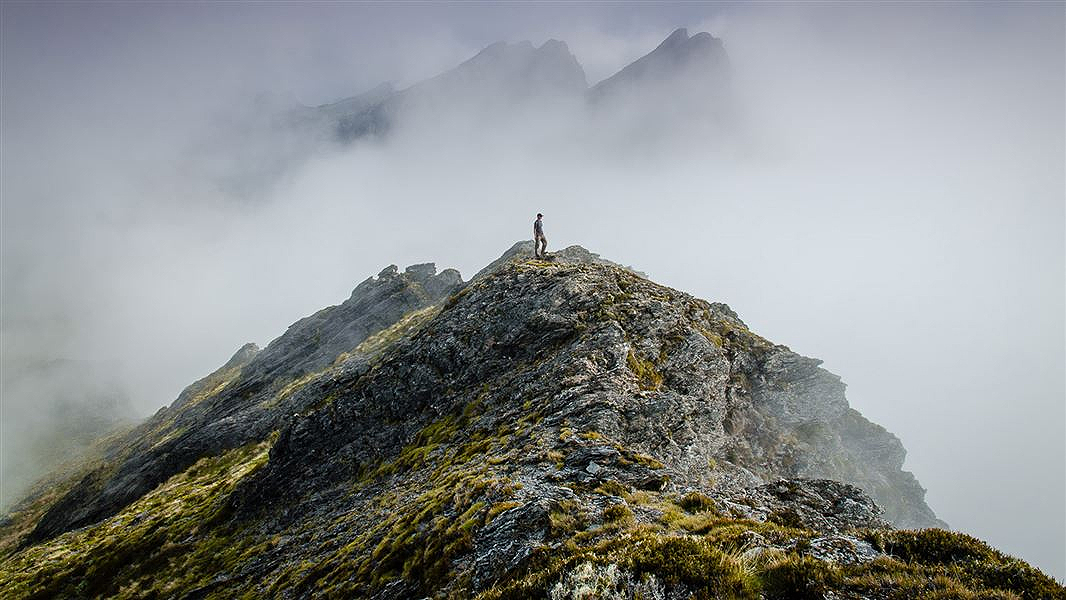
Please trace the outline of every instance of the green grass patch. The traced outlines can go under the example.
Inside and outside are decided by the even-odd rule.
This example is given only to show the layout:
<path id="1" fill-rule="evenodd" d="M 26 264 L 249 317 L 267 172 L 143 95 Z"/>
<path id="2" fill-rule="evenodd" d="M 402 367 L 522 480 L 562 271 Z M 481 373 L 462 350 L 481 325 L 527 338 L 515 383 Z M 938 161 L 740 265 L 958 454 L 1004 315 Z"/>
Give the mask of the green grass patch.
<path id="1" fill-rule="evenodd" d="M 640 388 L 646 390 L 656 390 L 660 388 L 663 382 L 663 377 L 656 367 L 654 363 L 649 360 L 641 358 L 630 348 L 627 358 L 627 364 L 629 368 L 637 377 Z"/>
<path id="2" fill-rule="evenodd" d="M 54 539 L 25 549 L 5 559 L 0 567 L 0 596 L 15 598 L 46 598 L 99 596 L 115 598 L 169 597 L 205 584 L 217 574 L 234 570 L 243 562 L 266 548 L 265 542 L 256 543 L 255 538 L 222 525 L 228 510 L 227 498 L 239 481 L 266 463 L 269 441 L 229 451 L 219 456 L 202 459 L 182 473 L 176 475 L 116 515 L 99 524 L 64 534 Z"/>

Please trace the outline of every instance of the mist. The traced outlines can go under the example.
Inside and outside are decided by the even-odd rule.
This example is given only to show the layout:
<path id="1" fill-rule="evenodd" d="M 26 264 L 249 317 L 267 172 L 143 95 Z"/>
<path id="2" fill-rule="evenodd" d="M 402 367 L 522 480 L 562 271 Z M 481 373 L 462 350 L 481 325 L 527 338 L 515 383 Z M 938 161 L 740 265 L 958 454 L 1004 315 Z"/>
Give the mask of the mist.
<path id="1" fill-rule="evenodd" d="M 758 334 L 820 360 L 847 383 L 850 405 L 900 437 L 931 507 L 950 525 L 1033 563 L 1060 580 L 1066 575 L 1066 284 L 1065 13 L 1062 5 L 594 5 L 569 8 L 557 5 L 173 5 L 2 4 L 0 191 L 2 202 L 2 413 L 0 506 L 8 507 L 47 463 L 30 442 L 61 426 L 77 400 L 109 424 L 150 415 L 249 341 L 264 345 L 300 317 L 345 299 L 356 284 L 385 267 L 431 261 L 470 276 L 529 232 L 534 214 L 543 212 L 550 251 L 575 243 L 695 296 L 728 303 Z M 512 115 L 484 115 L 460 93 L 433 107 L 412 110 L 384 138 L 305 148 L 300 141 L 247 135 L 241 124 L 269 118 L 272 97 L 309 106 L 336 101 L 390 81 L 398 90 L 450 69 L 494 42 L 564 40 L 593 85 L 654 48 L 677 26 L 721 37 L 731 60 L 736 119 L 728 132 L 660 114 L 653 135 L 618 121 L 591 121 L 584 107 L 515 101 Z M 34 375 L 34 365 L 79 360 L 73 379 Z M 664 112 L 646 98 L 630 109 L 644 115 Z"/>

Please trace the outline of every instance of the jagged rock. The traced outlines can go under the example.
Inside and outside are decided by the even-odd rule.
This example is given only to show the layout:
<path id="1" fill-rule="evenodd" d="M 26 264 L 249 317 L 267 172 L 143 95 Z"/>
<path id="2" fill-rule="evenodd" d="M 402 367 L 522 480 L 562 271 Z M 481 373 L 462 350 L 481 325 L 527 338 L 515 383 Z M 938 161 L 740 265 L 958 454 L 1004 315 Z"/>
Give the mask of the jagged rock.
<path id="1" fill-rule="evenodd" d="M 824 561 L 840 564 L 859 564 L 869 562 L 885 555 L 878 551 L 868 542 L 849 536 L 836 535 L 812 539 L 809 543 L 809 548 L 802 552 Z"/>
<path id="2" fill-rule="evenodd" d="M 821 532 L 838 533 L 858 528 L 884 528 L 887 524 L 881 519 L 882 509 L 860 489 L 854 486 L 830 480 L 794 479 L 783 479 L 749 490 L 740 497 L 729 498 L 729 502 L 745 506 L 743 517 L 764 521 L 768 520 L 779 524 L 806 528 Z"/>
<path id="3" fill-rule="evenodd" d="M 424 263 L 420 264 L 407 266 L 404 273 L 420 283 L 423 283 L 436 274 L 436 267 L 434 263 Z"/>

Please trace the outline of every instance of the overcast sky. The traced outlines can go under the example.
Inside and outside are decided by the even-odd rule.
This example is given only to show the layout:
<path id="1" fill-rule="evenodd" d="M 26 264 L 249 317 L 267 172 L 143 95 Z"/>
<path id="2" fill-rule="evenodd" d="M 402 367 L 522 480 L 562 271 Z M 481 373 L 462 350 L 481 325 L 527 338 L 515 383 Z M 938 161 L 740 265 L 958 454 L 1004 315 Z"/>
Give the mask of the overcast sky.
<path id="1" fill-rule="evenodd" d="M 74 358 L 107 365 L 122 381 L 139 416 L 170 403 L 183 386 L 217 367 L 247 340 L 264 345 L 300 317 L 345 299 L 356 284 L 386 265 L 433 261 L 469 276 L 523 236 L 539 210 L 553 247 L 575 243 L 647 272 L 652 279 L 734 308 L 754 331 L 818 359 L 847 382 L 850 404 L 900 437 L 933 510 L 953 527 L 981 537 L 1062 579 L 1066 573 L 1066 391 L 1064 31 L 1064 4 L 587 4 L 485 5 L 57 3 L 3 3 L 1 44 L 2 361 L 6 378 L 33 359 Z M 194 168 L 196 146 L 265 91 L 314 105 L 359 93 L 387 80 L 400 88 L 450 68 L 495 41 L 564 39 L 593 84 L 653 48 L 676 27 L 710 32 L 724 40 L 746 117 L 747 142 L 725 158 L 690 146 L 656 155 L 582 155 L 521 130 L 454 136 L 406 131 L 389 145 L 315 157 L 251 198 L 230 196 Z M 33 416 L 34 398 L 4 394 L 5 465 L 12 463 L 10 431 Z"/>

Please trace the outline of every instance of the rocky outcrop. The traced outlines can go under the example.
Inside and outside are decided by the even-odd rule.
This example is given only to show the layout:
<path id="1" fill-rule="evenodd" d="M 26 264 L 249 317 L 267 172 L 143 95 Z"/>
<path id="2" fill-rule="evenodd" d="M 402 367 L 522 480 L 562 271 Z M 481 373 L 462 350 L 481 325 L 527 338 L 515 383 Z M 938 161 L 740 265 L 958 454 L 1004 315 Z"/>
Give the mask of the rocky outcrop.
<path id="1" fill-rule="evenodd" d="M 884 598 L 884 573 L 904 597 L 939 590 L 1054 598 L 1064 590 L 1039 572 L 970 538 L 936 529 L 918 532 L 893 531 L 885 520 L 908 519 L 926 527 L 937 523 L 913 477 L 900 470 L 903 450 L 895 438 L 848 407 L 841 381 L 811 360 L 753 334 L 731 309 L 654 283 L 577 246 L 536 261 L 526 243 L 519 243 L 464 285 L 457 272 L 427 264 L 387 268 L 358 286 L 346 302 L 304 318 L 260 352 L 250 345 L 117 445 L 109 465 L 92 470 L 59 498 L 34 498 L 8 521 L 7 532 L 36 525 L 0 570 L 0 593 L 17 596 L 118 596 L 166 594 L 279 597 L 467 598 L 588 597 L 587 588 L 599 596 L 791 598 L 815 589 L 851 598 Z"/>

